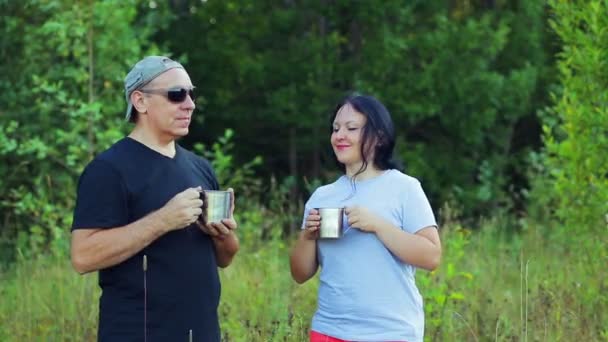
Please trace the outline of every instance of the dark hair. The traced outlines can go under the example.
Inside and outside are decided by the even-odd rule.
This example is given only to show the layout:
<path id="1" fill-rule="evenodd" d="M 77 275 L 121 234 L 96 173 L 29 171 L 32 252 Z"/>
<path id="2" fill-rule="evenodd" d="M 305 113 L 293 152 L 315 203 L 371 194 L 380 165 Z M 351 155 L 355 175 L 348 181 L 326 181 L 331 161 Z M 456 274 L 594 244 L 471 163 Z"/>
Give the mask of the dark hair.
<path id="1" fill-rule="evenodd" d="M 355 111 L 365 116 L 367 120 L 362 133 L 361 144 L 361 154 L 363 159 L 363 163 L 361 167 L 353 177 L 365 171 L 369 163 L 368 156 L 373 143 L 376 142 L 374 154 L 373 164 L 381 170 L 394 169 L 401 169 L 399 164 L 393 158 L 393 152 L 395 144 L 395 131 L 393 122 L 390 113 L 382 103 L 372 96 L 359 94 L 351 94 L 341 100 L 335 108 L 330 121 L 330 128 L 333 132 L 333 123 L 338 112 L 344 105 L 348 104 L 352 106 Z M 335 160 L 344 173 L 345 171 L 345 165 L 344 165 Z"/>

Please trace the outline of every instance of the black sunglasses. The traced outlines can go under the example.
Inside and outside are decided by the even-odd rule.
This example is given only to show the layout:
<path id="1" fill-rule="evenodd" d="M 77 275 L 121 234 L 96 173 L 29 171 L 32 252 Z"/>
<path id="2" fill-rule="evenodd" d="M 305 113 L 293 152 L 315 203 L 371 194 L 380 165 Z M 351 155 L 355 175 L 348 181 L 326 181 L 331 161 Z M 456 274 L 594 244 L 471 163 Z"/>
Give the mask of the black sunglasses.
<path id="1" fill-rule="evenodd" d="M 170 89 L 142 89 L 138 90 L 144 93 L 157 94 L 165 96 L 170 102 L 176 103 L 180 103 L 184 101 L 188 95 L 189 95 L 193 102 L 195 99 L 194 88 L 187 89 L 185 88 L 172 88 Z"/>

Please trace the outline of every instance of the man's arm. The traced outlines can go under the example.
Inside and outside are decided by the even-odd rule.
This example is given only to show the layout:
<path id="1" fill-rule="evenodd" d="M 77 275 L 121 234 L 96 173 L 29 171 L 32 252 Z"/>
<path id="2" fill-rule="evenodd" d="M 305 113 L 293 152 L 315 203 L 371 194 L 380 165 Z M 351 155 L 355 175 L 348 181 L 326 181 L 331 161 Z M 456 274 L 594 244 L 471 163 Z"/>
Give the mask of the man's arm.
<path id="1" fill-rule="evenodd" d="M 71 249 L 71 258 L 73 267 L 78 273 L 82 274 L 98 270 L 119 264 L 137 253 L 147 246 L 159 237 L 169 231 L 168 227 L 163 222 L 157 218 L 158 214 L 155 212 L 139 220 L 125 226 L 108 229 L 77 229 L 72 232 Z"/>
<path id="2" fill-rule="evenodd" d="M 200 215 L 202 202 L 199 198 L 200 189 L 190 188 L 176 195 L 160 209 L 149 214 L 137 221 L 121 227 L 109 228 L 74 229 L 72 233 L 71 250 L 71 258 L 73 266 L 77 272 L 83 274 L 119 264 L 140 251 L 155 240 L 169 231 L 186 227 L 195 221 Z"/>
<path id="3" fill-rule="evenodd" d="M 214 244 L 215 255 L 218 266 L 224 268 L 230 265 L 234 256 L 235 256 L 239 249 L 240 245 L 238 238 L 234 231 L 237 227 L 236 221 L 232 218 L 228 219 L 223 219 L 222 222 L 204 224 L 203 222 L 199 221 L 197 222 L 202 231 L 209 235 L 211 237 Z"/>
<path id="4" fill-rule="evenodd" d="M 230 265 L 234 257 L 239 250 L 240 244 L 237 236 L 232 230 L 227 234 L 221 235 L 217 237 L 213 237 L 212 240 L 214 244 L 215 254 L 218 266 L 224 268 Z"/>

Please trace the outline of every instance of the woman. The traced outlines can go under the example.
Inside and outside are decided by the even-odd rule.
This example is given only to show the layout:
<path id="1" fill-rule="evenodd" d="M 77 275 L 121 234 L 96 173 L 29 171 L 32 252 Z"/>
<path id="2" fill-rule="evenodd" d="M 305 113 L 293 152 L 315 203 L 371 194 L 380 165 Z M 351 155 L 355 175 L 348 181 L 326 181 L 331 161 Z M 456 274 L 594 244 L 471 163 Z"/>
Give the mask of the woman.
<path id="1" fill-rule="evenodd" d="M 433 212 L 418 180 L 399 171 L 392 160 L 395 138 L 393 123 L 389 113 L 382 103 L 370 96 L 352 95 L 343 100 L 335 109 L 332 119 L 331 144 L 336 157 L 345 174 L 331 184 L 319 187 L 306 203 L 302 231 L 292 251 L 290 259 L 291 273 L 295 281 L 301 284 L 313 277 L 320 265 L 321 269 L 317 309 L 312 320 L 310 341 L 406 341 L 410 342 L 423 341 L 424 319 L 422 299 L 415 284 L 415 268 L 433 270 L 438 266 L 441 255 L 441 245 Z M 346 232 L 340 239 L 319 239 L 320 216 L 317 209 L 325 207 L 345 207 Z"/>

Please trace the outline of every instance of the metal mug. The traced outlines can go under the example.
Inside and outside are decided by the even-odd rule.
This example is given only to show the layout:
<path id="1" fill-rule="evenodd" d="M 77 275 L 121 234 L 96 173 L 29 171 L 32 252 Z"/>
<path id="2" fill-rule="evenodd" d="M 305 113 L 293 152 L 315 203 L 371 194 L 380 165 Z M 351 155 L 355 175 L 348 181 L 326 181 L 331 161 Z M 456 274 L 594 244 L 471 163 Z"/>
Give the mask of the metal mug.
<path id="1" fill-rule="evenodd" d="M 205 190 L 200 194 L 204 196 L 203 201 L 203 222 L 207 223 L 216 222 L 221 222 L 222 219 L 230 218 L 231 192 L 227 191 L 215 190 Z"/>
<path id="2" fill-rule="evenodd" d="M 341 237 L 348 229 L 345 232 L 344 227 L 344 208 L 317 208 L 321 217 L 320 225 L 319 230 L 319 237 L 326 239 L 336 239 Z"/>

